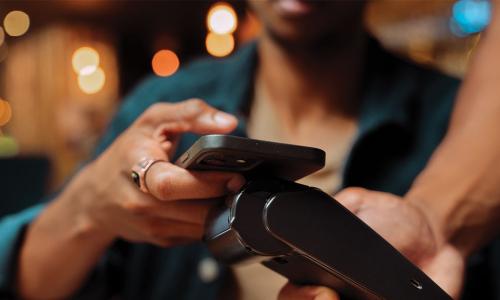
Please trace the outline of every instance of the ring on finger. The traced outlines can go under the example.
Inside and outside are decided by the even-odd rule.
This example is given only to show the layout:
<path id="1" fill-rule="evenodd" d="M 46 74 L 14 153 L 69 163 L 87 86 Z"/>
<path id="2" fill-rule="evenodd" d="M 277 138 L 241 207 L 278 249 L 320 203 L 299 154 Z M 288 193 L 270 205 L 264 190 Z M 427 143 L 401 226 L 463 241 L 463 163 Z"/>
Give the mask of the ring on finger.
<path id="1" fill-rule="evenodd" d="M 151 166 L 158 162 L 166 162 L 166 160 L 162 159 L 143 158 L 137 163 L 132 167 L 130 175 L 133 181 L 138 187 L 141 191 L 145 193 L 149 193 L 145 180 L 146 175 Z"/>

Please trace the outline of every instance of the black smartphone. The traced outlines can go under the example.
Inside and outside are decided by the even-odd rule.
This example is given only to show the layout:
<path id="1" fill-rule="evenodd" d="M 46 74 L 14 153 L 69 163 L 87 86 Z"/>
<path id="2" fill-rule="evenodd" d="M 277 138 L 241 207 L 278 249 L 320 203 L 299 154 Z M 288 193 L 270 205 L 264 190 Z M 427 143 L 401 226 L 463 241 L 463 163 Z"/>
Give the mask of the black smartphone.
<path id="1" fill-rule="evenodd" d="M 184 168 L 192 170 L 210 170 L 225 171 L 241 173 L 247 178 L 260 177 L 274 177 L 294 181 L 313 173 L 324 167 L 325 159 L 325 152 L 320 149 L 309 147 L 265 141 L 227 135 L 214 134 L 200 137 L 175 163 Z"/>

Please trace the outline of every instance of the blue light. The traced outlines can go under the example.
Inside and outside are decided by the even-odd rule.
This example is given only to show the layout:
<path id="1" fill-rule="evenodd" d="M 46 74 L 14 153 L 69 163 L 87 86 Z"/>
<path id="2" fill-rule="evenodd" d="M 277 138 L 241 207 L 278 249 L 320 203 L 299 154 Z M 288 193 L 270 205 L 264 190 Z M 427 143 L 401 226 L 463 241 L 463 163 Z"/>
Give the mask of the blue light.
<path id="1" fill-rule="evenodd" d="M 451 25 L 451 30 L 456 34 L 460 36 L 468 35 L 480 32 L 489 24 L 491 17 L 491 3 L 486 0 L 458 0 L 453 6 Z"/>

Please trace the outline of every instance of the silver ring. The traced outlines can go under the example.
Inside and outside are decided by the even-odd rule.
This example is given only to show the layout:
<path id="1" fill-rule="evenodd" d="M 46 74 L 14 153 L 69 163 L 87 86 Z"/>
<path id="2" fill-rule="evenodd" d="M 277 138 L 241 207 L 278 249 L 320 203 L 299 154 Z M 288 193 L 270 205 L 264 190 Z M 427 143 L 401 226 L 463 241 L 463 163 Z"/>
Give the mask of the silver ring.
<path id="1" fill-rule="evenodd" d="M 145 179 L 146 174 L 151 166 L 156 163 L 159 162 L 166 162 L 166 160 L 160 159 L 142 158 L 137 164 L 132 167 L 130 175 L 133 181 L 138 187 L 141 191 L 145 193 L 149 193 L 149 191 L 146 184 Z"/>

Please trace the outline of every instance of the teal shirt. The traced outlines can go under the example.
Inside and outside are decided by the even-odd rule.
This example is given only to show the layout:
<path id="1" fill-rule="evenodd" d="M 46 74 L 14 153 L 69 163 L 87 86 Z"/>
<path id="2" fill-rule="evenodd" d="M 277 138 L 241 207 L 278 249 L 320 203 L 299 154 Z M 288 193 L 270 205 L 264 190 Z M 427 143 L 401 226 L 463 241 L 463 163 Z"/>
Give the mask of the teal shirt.
<path id="1" fill-rule="evenodd" d="M 381 49 L 373 40 L 368 50 L 363 92 L 357 136 L 347 159 L 342 177 L 342 186 L 356 186 L 403 195 L 424 166 L 444 135 L 459 82 L 429 69 L 421 68 L 390 55 Z M 165 249 L 146 244 L 133 244 L 119 240 L 108 250 L 75 298 L 84 299 L 108 299 L 113 295 L 119 295 L 121 299 L 215 299 L 228 275 L 227 268 L 219 264 L 210 278 L 199 275 L 203 265 L 211 261 L 209 252 L 202 243 Z M 148 107 L 155 102 L 176 102 L 195 97 L 203 99 L 213 106 L 236 115 L 241 120 L 234 135 L 245 136 L 245 112 L 252 97 L 257 54 L 255 44 L 249 44 L 228 59 L 205 59 L 192 63 L 172 77 L 147 79 L 127 98 L 114 118 L 96 153 L 97 156 Z M 40 205 L 17 214 L 9 216 L 0 221 L 0 291 L 6 294 L 12 289 L 16 257 L 24 228 L 45 206 Z M 188 134 L 181 139 L 177 155 L 186 150 L 196 139 L 196 135 Z"/>

